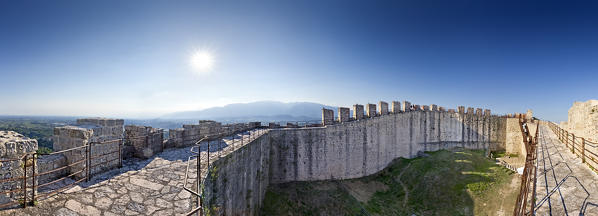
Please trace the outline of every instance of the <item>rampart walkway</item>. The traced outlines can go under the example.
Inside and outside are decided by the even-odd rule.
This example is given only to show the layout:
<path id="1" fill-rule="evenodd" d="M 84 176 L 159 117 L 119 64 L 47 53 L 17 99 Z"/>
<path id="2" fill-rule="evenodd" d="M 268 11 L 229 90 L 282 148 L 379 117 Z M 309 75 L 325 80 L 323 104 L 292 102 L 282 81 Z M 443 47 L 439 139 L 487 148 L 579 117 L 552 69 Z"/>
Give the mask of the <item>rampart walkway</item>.
<path id="1" fill-rule="evenodd" d="M 545 125 L 541 125 L 538 141 L 537 156 L 537 164 L 536 215 L 598 215 L 598 175 L 591 170 L 587 165 L 582 163 L 581 159 L 572 154 L 551 130 Z"/>
<path id="2" fill-rule="evenodd" d="M 0 215 L 67 215 L 71 216 L 82 215 L 104 216 L 119 215 L 182 215 L 194 209 L 194 199 L 189 192 L 183 190 L 188 159 L 191 154 L 190 147 L 180 148 L 166 149 L 162 152 L 149 159 L 143 160 L 134 158 L 123 161 L 123 168 L 115 170 L 95 176 L 88 183 L 83 183 L 47 199 L 39 200 L 36 206 L 0 211 Z M 222 142 L 210 142 L 211 162 L 215 160 L 220 154 L 225 155 L 256 138 L 263 130 L 258 129 L 233 135 L 222 139 Z M 196 180 L 196 166 L 189 166 L 188 184 L 193 184 Z M 207 145 L 202 146 L 202 155 L 207 153 Z M 202 161 L 202 168 L 207 162 L 207 155 Z M 193 159 L 190 163 L 195 164 L 197 159 Z"/>

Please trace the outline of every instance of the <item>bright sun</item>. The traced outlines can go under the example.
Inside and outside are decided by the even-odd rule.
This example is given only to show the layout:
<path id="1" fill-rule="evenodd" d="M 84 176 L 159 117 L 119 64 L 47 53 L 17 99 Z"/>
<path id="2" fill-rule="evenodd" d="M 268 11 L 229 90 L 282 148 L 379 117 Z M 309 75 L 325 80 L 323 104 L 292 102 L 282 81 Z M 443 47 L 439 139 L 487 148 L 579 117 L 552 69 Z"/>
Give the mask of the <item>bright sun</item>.
<path id="1" fill-rule="evenodd" d="M 198 72 L 208 72 L 213 68 L 214 64 L 214 58 L 212 54 L 210 52 L 202 50 L 197 50 L 199 51 L 194 52 L 191 57 L 190 60 L 191 67 Z"/>

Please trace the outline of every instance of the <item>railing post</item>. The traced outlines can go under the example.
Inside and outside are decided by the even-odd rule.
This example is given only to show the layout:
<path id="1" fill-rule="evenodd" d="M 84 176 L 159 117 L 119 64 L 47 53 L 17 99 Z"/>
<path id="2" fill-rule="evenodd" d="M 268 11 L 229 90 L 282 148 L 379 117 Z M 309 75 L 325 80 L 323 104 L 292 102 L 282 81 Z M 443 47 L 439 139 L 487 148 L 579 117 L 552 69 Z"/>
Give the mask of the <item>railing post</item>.
<path id="1" fill-rule="evenodd" d="M 572 149 L 571 149 L 573 154 L 575 155 L 575 134 L 572 133 Z"/>
<path id="2" fill-rule="evenodd" d="M 585 138 L 582 137 L 581 140 L 582 138 L 582 145 L 581 152 L 582 150 L 581 156 L 582 154 L 582 163 L 585 163 Z"/>
<path id="3" fill-rule="evenodd" d="M 35 199 L 36 187 L 36 176 L 35 172 L 36 162 L 36 153 L 32 154 L 33 158 L 31 159 L 33 160 L 32 167 L 32 198 L 31 200 L 32 204 L 35 204 Z"/>
<path id="4" fill-rule="evenodd" d="M 201 141 L 199 144 L 197 156 L 197 181 L 196 179 L 197 185 L 197 190 L 196 190 L 199 195 L 200 191 L 201 177 Z M 201 196 L 197 196 L 197 207 L 199 208 L 201 205 Z M 201 212 L 202 210 L 200 209 L 197 214 L 201 216 L 202 213 Z M 209 139 L 208 141 L 208 153 L 209 151 Z M 202 194 L 203 196 L 203 193 Z"/>
<path id="5" fill-rule="evenodd" d="M 28 156 L 27 153 L 24 157 L 24 162 L 23 169 L 24 171 L 23 176 L 24 176 L 22 185 L 23 191 L 23 208 L 26 208 L 27 204 L 27 168 L 27 164 Z"/>
<path id="6" fill-rule="evenodd" d="M 568 149 L 569 147 L 569 131 L 565 131 L 567 137 L 565 139 L 565 145 Z"/>

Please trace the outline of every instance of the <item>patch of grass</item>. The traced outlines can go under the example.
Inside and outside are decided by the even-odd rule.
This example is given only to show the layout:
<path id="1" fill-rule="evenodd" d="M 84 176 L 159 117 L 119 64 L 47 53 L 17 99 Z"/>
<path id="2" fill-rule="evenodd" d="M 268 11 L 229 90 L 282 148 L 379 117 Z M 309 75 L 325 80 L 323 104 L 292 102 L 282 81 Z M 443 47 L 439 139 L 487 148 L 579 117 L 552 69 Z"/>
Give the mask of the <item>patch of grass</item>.
<path id="1" fill-rule="evenodd" d="M 457 215 L 491 214 L 504 205 L 512 205 L 500 195 L 515 176 L 513 172 L 495 164 L 493 160 L 486 158 L 483 150 L 479 151 L 465 150 L 454 152 L 443 150 L 434 152 L 428 152 L 429 157 L 409 159 L 400 158 L 393 161 L 388 167 L 374 175 L 356 179 L 365 182 L 378 181 L 388 186 L 386 190 L 379 190 L 374 193 L 367 202 L 361 203 L 351 196 L 346 189 L 331 181 L 307 182 L 296 182 L 270 186 L 263 204 L 261 215 L 361 215 L 365 214 L 376 215 Z M 510 193 L 516 194 L 519 187 L 515 187 Z"/>

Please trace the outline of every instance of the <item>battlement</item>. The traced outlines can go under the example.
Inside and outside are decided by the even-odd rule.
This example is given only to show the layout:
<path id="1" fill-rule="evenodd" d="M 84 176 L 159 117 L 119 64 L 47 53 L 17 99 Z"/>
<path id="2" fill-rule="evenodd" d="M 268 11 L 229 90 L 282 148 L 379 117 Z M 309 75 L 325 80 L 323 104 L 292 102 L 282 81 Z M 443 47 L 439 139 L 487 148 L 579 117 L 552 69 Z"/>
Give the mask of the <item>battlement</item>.
<path id="1" fill-rule="evenodd" d="M 397 101 L 392 101 L 390 112 L 388 109 L 388 103 L 380 100 L 378 103 L 379 110 L 376 109 L 376 104 L 365 104 L 365 115 L 364 112 L 364 105 L 357 104 L 353 105 L 353 115 L 350 117 L 350 109 L 345 107 L 338 107 L 338 116 L 335 120 L 333 110 L 322 108 L 322 125 L 332 125 L 339 123 L 347 122 L 364 119 L 365 117 L 370 118 L 393 114 L 396 114 L 413 111 L 430 112 L 435 112 L 456 113 L 455 109 L 447 109 L 444 107 L 439 106 L 435 104 L 427 105 L 416 105 L 418 104 L 411 105 L 411 102 L 405 100 L 402 104 Z M 459 115 L 467 115 L 487 118 L 492 116 L 489 109 L 474 108 L 470 107 L 458 106 L 457 109 Z"/>

